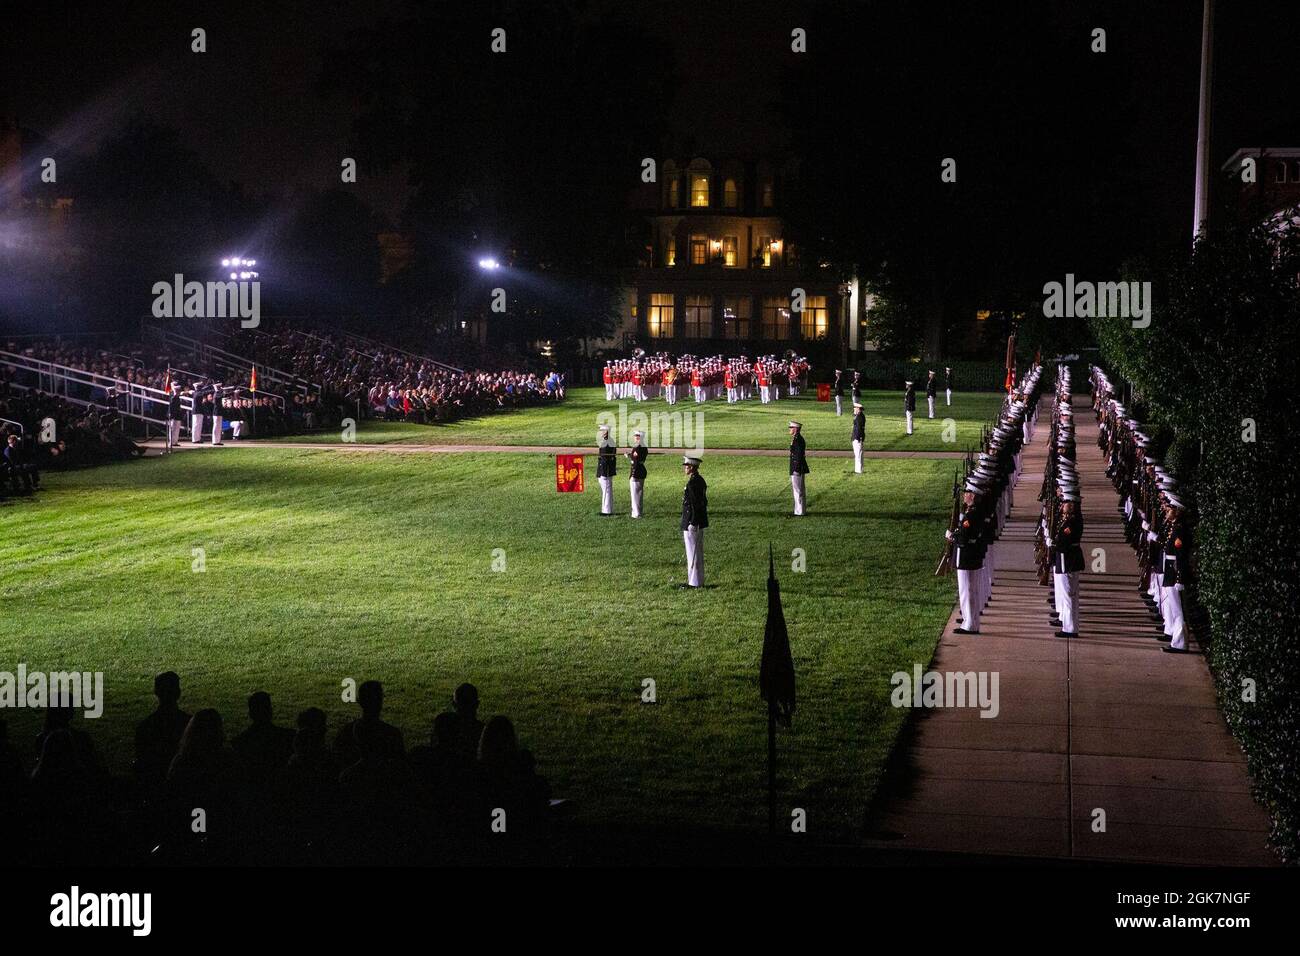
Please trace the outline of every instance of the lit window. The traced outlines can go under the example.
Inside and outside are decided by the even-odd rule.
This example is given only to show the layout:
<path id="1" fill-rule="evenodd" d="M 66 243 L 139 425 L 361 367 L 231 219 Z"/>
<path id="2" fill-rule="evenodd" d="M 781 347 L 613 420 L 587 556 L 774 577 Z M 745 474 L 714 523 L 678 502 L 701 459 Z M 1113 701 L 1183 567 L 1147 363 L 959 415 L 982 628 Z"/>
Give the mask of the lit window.
<path id="1" fill-rule="evenodd" d="M 670 267 L 676 266 L 676 243 L 675 236 L 670 236 L 667 242 L 665 252 L 665 264 Z"/>
<path id="2" fill-rule="evenodd" d="M 670 293 L 653 293 L 650 297 L 650 305 L 647 317 L 647 332 L 652 337 L 661 338 L 672 337 L 674 333 L 674 296 Z"/>
<path id="3" fill-rule="evenodd" d="M 738 242 L 737 237 L 731 236 L 723 237 L 722 244 L 722 253 L 725 266 L 733 267 L 737 265 L 737 260 Z"/>
<path id="4" fill-rule="evenodd" d="M 783 340 L 788 338 L 790 333 L 790 315 L 788 298 L 779 297 L 764 297 L 762 307 L 762 338 L 772 340 Z"/>
<path id="5" fill-rule="evenodd" d="M 756 255 L 761 259 L 761 263 L 763 267 L 771 267 L 772 241 L 770 237 L 764 236 L 760 238 L 759 248 Z"/>
<path id="6" fill-rule="evenodd" d="M 747 296 L 740 297 L 728 297 L 724 299 L 723 318 L 723 335 L 729 339 L 748 339 L 750 335 L 750 328 L 752 300 Z"/>
<path id="7" fill-rule="evenodd" d="M 707 175 L 699 174 L 691 174 L 691 207 L 709 207 L 709 179 Z"/>
<path id="8" fill-rule="evenodd" d="M 738 208 L 738 192 L 736 180 L 733 178 L 726 178 L 724 185 L 724 206 L 727 208 Z"/>
<path id="9" fill-rule="evenodd" d="M 691 248 L 691 265 L 702 265 L 707 264 L 707 245 L 708 247 L 707 237 L 701 236 L 692 236 L 690 240 Z"/>
<path id="10" fill-rule="evenodd" d="M 828 328 L 827 307 L 827 296 L 806 296 L 804 309 L 801 315 L 801 335 L 805 340 L 826 338 Z"/>
<path id="11" fill-rule="evenodd" d="M 709 337 L 712 333 L 712 297 L 705 295 L 688 295 L 686 299 L 685 316 L 685 335 L 689 338 L 698 338 Z"/>
<path id="12" fill-rule="evenodd" d="M 764 208 L 770 208 L 774 206 L 774 185 L 772 179 L 767 179 L 762 183 L 761 199 L 761 203 Z"/>

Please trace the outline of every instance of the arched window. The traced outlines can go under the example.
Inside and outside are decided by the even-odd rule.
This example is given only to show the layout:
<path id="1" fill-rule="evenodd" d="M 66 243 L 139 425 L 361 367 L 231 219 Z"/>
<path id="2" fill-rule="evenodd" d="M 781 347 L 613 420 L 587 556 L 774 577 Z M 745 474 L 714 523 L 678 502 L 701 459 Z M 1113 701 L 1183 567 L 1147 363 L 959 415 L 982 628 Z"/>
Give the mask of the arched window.
<path id="1" fill-rule="evenodd" d="M 675 177 L 669 182 L 668 191 L 668 207 L 675 209 L 680 206 L 680 180 Z"/>
<path id="2" fill-rule="evenodd" d="M 738 208 L 739 202 L 739 197 L 736 179 L 729 177 L 725 180 L 724 187 L 724 207 L 732 209 Z"/>
<path id="3" fill-rule="evenodd" d="M 707 174 L 691 173 L 691 207 L 706 207 L 710 206 L 709 195 L 709 178 Z"/>

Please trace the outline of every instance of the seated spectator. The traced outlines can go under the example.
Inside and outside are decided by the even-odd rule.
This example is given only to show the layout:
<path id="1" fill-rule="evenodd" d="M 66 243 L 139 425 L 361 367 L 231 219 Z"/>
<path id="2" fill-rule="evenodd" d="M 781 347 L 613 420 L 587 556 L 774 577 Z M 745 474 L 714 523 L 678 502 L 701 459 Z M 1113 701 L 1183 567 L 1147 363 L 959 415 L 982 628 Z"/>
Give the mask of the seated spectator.
<path id="1" fill-rule="evenodd" d="M 381 719 L 383 703 L 383 687 L 380 681 L 367 681 L 361 685 L 358 691 L 358 703 L 362 711 L 362 716 L 344 726 L 335 738 L 335 751 L 345 767 L 361 758 L 357 735 L 359 728 L 370 733 L 374 748 L 384 757 L 402 759 L 406 756 L 401 730 Z"/>
<path id="2" fill-rule="evenodd" d="M 243 780 L 233 754 L 226 746 L 222 719 L 215 709 L 198 710 L 188 723 L 166 776 L 163 794 L 164 813 L 160 835 L 163 842 L 163 859 L 170 862 L 202 859 L 211 862 L 231 862 L 243 839 Z"/>
<path id="3" fill-rule="evenodd" d="M 181 739 L 191 719 L 190 715 L 177 707 L 181 693 L 179 676 L 169 670 L 155 677 L 154 692 L 158 700 L 158 705 L 154 712 L 137 726 L 135 733 L 135 773 L 145 789 L 153 789 L 162 783 L 176 753 Z"/>
<path id="4" fill-rule="evenodd" d="M 268 791 L 275 779 L 286 766 L 293 752 L 295 733 L 290 729 L 274 725 L 272 718 L 272 701 L 269 693 L 259 690 L 248 697 L 248 712 L 251 725 L 232 740 L 231 747 L 242 765 L 245 776 L 250 786 L 263 792 Z"/>
<path id="5" fill-rule="evenodd" d="M 477 718 L 479 703 L 479 695 L 476 687 L 468 682 L 460 685 L 453 695 L 452 705 L 456 722 L 456 745 L 465 759 L 472 761 L 477 758 L 480 739 L 484 729 L 484 723 Z"/>

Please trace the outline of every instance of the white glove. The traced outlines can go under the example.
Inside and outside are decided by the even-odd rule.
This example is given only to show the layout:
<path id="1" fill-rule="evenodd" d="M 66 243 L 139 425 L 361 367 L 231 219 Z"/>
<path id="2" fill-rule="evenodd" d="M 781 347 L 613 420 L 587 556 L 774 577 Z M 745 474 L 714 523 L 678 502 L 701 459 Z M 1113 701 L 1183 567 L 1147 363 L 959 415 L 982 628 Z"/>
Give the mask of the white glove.
<path id="1" fill-rule="evenodd" d="M 695 525 L 689 525 L 687 530 L 691 532 L 697 532 L 699 528 Z"/>

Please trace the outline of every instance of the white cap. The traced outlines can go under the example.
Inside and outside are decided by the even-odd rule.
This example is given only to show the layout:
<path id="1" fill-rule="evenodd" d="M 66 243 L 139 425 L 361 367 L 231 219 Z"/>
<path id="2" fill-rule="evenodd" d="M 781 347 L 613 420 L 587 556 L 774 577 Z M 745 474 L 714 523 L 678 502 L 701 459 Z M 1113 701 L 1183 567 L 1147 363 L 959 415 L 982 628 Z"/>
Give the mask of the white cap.
<path id="1" fill-rule="evenodd" d="M 793 428 L 800 428 L 803 426 L 798 422 L 791 419 L 788 423 L 788 427 Z"/>
<path id="2" fill-rule="evenodd" d="M 689 456 L 683 456 L 683 464 L 698 466 L 703 462 L 701 458 Z"/>
<path id="3" fill-rule="evenodd" d="M 601 424 L 603 425 L 598 426 L 598 433 L 608 433 L 610 430 L 610 426 L 606 424 Z"/>

